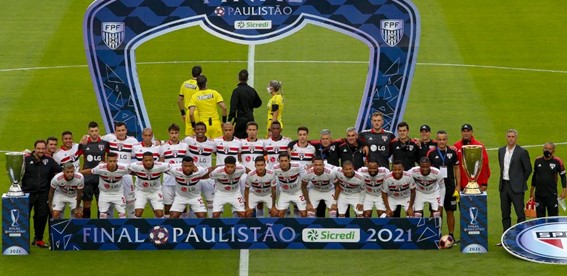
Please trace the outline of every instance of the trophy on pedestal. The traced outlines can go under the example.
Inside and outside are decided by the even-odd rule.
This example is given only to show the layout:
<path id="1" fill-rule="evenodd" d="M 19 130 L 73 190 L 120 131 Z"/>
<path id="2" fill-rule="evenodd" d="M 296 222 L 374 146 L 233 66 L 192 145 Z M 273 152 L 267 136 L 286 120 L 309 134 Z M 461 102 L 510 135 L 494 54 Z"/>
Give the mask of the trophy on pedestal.
<path id="1" fill-rule="evenodd" d="M 9 152 L 5 154 L 6 160 L 6 170 L 11 183 L 11 185 L 8 191 L 7 196 L 11 197 L 24 196 L 23 192 L 20 185 L 20 181 L 23 175 L 25 170 L 24 161 L 24 152 Z"/>
<path id="2" fill-rule="evenodd" d="M 478 182 L 477 181 L 482 169 L 482 162 L 483 146 L 479 145 L 463 145 L 462 148 L 462 167 L 464 168 L 468 181 L 468 183 L 464 189 L 463 194 L 481 194 Z"/>

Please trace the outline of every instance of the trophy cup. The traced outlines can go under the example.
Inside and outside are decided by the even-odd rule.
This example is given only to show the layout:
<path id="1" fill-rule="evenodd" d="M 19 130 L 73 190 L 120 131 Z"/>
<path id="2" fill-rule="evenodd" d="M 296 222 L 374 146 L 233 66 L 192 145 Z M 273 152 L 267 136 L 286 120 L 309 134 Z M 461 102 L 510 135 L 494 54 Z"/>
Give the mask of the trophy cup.
<path id="1" fill-rule="evenodd" d="M 20 152 L 9 152 L 5 154 L 6 170 L 11 182 L 11 185 L 8 191 L 7 196 L 14 197 L 21 196 L 25 196 L 19 184 L 22 177 L 24 173 L 25 168 L 24 163 L 24 153 Z"/>
<path id="2" fill-rule="evenodd" d="M 466 175 L 468 179 L 468 183 L 464 190 L 464 194 L 481 194 L 478 182 L 477 181 L 482 169 L 482 156 L 483 146 L 479 145 L 463 145 L 462 148 L 462 166 L 465 171 Z"/>

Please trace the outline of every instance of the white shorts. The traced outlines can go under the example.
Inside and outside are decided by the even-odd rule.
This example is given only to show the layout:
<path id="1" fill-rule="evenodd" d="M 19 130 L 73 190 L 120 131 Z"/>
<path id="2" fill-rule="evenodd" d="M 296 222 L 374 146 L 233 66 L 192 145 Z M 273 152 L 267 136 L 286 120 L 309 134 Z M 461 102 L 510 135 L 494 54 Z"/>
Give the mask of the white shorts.
<path id="1" fill-rule="evenodd" d="M 216 191 L 213 201 L 213 212 L 222 212 L 225 204 L 229 204 L 232 205 L 232 212 L 244 212 L 245 210 L 244 202 L 244 198 L 240 192 L 229 193 L 225 193 Z"/>
<path id="2" fill-rule="evenodd" d="M 202 192 L 205 200 L 208 201 L 213 201 L 215 194 L 215 187 L 214 180 L 212 179 L 203 179 L 199 181 L 201 182 Z"/>
<path id="3" fill-rule="evenodd" d="M 323 192 L 316 190 L 312 188 L 312 189 L 309 190 L 309 195 L 310 201 L 313 206 L 316 210 L 321 201 L 324 201 L 328 209 L 329 208 L 330 208 L 333 203 L 334 205 L 335 201 L 334 196 L 335 192 L 334 190 L 326 191 L 328 192 Z"/>
<path id="4" fill-rule="evenodd" d="M 112 210 L 109 208 L 112 206 L 116 209 L 119 214 L 125 214 L 126 212 L 126 203 L 124 195 L 120 193 L 106 193 L 101 191 L 99 196 L 98 207 L 100 212 L 102 213 L 106 213 Z"/>
<path id="5" fill-rule="evenodd" d="M 396 198 L 388 197 L 388 199 L 390 210 L 394 211 L 397 207 L 399 205 L 403 207 L 405 211 L 407 211 L 409 207 L 410 199 L 409 195 L 407 198 Z"/>
<path id="6" fill-rule="evenodd" d="M 189 205 L 191 210 L 196 213 L 203 212 L 203 213 L 207 211 L 203 200 L 201 196 L 194 197 L 192 198 L 181 196 L 176 196 L 171 207 L 170 212 L 178 212 L 180 213 L 184 211 L 186 206 Z"/>
<path id="7" fill-rule="evenodd" d="M 305 211 L 306 209 L 306 201 L 301 190 L 299 190 L 294 193 L 282 192 L 281 192 L 277 201 L 276 209 L 281 210 L 287 210 L 289 207 L 290 203 L 295 203 L 297 207 L 300 211 Z"/>
<path id="8" fill-rule="evenodd" d="M 257 207 L 258 203 L 263 202 L 265 203 L 267 208 L 271 208 L 272 204 L 272 197 L 271 193 L 269 193 L 265 195 L 259 195 L 255 193 L 251 192 L 249 192 L 249 196 L 248 198 L 249 202 L 246 202 L 249 208 L 253 209 Z"/>
<path id="9" fill-rule="evenodd" d="M 131 202 L 135 200 L 135 191 L 134 184 L 133 180 L 132 175 L 124 175 L 122 178 L 121 182 L 122 182 L 124 189 L 124 195 L 127 202 Z"/>
<path id="10" fill-rule="evenodd" d="M 156 191 L 152 192 L 144 192 L 140 190 L 136 189 L 135 194 L 135 209 L 144 209 L 148 201 L 149 201 L 153 210 L 163 210 L 164 208 L 163 200 L 163 196 L 160 189 Z"/>
<path id="11" fill-rule="evenodd" d="M 77 199 L 76 201 L 76 196 L 69 196 L 59 193 L 56 192 L 53 197 L 52 202 L 52 209 L 56 211 L 63 211 L 67 205 L 69 206 L 70 210 L 74 210 L 76 207 Z"/>
<path id="12" fill-rule="evenodd" d="M 383 211 L 387 211 L 381 195 L 379 196 L 367 194 L 366 193 L 365 198 L 363 204 L 363 210 L 366 211 L 372 211 L 375 206 L 377 210 Z"/>
<path id="13" fill-rule="evenodd" d="M 360 198 L 360 193 L 354 194 L 348 194 L 341 192 L 337 201 L 337 203 L 338 213 L 341 215 L 345 215 L 349 205 L 350 205 L 354 208 L 351 209 L 355 212 L 356 215 L 362 215 L 362 211 L 357 210 L 356 206 L 359 204 Z"/>
<path id="14" fill-rule="evenodd" d="M 172 202 L 173 204 L 176 193 L 176 186 L 166 185 L 162 185 L 162 191 L 164 199 L 164 201 L 163 199 L 165 205 L 172 205 Z"/>
<path id="15" fill-rule="evenodd" d="M 414 210 L 418 211 L 422 211 L 424 209 L 426 201 L 427 202 L 429 202 L 431 206 L 432 210 L 437 211 L 441 203 L 441 199 L 439 193 L 440 192 L 437 192 L 429 194 L 418 192 L 416 192 L 416 194 L 414 206 Z"/>

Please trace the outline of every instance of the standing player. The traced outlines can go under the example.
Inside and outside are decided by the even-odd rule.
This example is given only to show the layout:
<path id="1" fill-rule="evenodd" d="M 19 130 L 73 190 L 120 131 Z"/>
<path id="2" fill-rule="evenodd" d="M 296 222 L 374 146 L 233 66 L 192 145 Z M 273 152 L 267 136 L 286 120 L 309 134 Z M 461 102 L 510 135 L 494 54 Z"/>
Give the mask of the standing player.
<path id="1" fill-rule="evenodd" d="M 565 167 L 561 159 L 554 155 L 555 151 L 555 144 L 551 142 L 547 142 L 543 148 L 543 155 L 535 159 L 534 166 L 534 170 L 532 178 L 532 182 L 530 192 L 530 198 L 534 199 L 534 194 L 536 203 L 539 204 L 536 209 L 537 217 L 546 217 L 546 210 L 548 216 L 559 216 L 557 199 L 565 200 L 567 183 Z M 558 176 L 561 178 L 562 191 L 560 196 L 558 196 L 557 186 Z"/>
<path id="2" fill-rule="evenodd" d="M 367 218 L 372 217 L 372 210 L 376 207 L 377 216 L 381 218 L 386 209 L 382 197 L 382 185 L 386 176 L 391 172 L 386 167 L 379 167 L 378 163 L 373 160 L 369 160 L 366 167 L 359 168 L 357 172 L 362 176 L 364 183 L 365 188 L 362 193 L 363 193 L 363 216 Z"/>
<path id="3" fill-rule="evenodd" d="M 258 203 L 264 203 L 270 206 L 270 210 L 274 210 L 276 203 L 276 185 L 274 172 L 266 169 L 266 163 L 263 156 L 257 156 L 254 160 L 254 169 L 248 173 L 245 183 L 244 195 L 246 215 L 248 217 L 252 217 L 254 209 L 257 208 Z M 257 209 L 257 217 L 263 217 L 263 207 L 260 212 Z M 276 216 L 276 214 L 272 214 L 272 216 Z"/>
<path id="4" fill-rule="evenodd" d="M 75 171 L 79 171 L 80 167 L 80 162 L 78 150 L 79 147 L 77 143 L 73 143 L 73 137 L 71 131 L 64 131 L 62 134 L 62 141 L 63 143 L 60 149 L 53 155 L 53 159 L 60 165 L 68 162 L 72 162 L 75 167 Z"/>
<path id="5" fill-rule="evenodd" d="M 199 120 L 208 124 L 207 137 L 218 137 L 222 135 L 221 124 L 217 109 L 217 105 L 221 108 L 222 116 L 222 121 L 224 124 L 227 120 L 227 111 L 222 96 L 216 90 L 208 89 L 207 86 L 207 78 L 203 75 L 197 76 L 197 84 L 200 90 L 192 96 L 189 106 L 191 125 L 195 126 L 196 120 L 194 113 L 197 109 L 199 112 Z"/>
<path id="6" fill-rule="evenodd" d="M 278 159 L 279 163 L 274 166 L 273 170 L 276 177 L 280 193 L 276 206 L 276 210 L 272 210 L 273 214 L 277 212 L 279 217 L 284 217 L 288 208 L 291 203 L 295 203 L 301 217 L 307 217 L 305 194 L 303 194 L 301 187 L 301 180 L 305 174 L 304 166 L 297 162 L 291 162 L 289 152 L 280 152 Z"/>
<path id="7" fill-rule="evenodd" d="M 283 129 L 283 125 L 282 118 L 284 107 L 284 100 L 282 86 L 281 82 L 276 80 L 271 80 L 268 85 L 267 90 L 271 97 L 267 105 L 268 110 L 267 123 L 268 129 L 268 133 L 267 138 L 271 137 L 273 135 L 271 127 L 273 122 L 278 121 L 280 124 L 280 128 Z"/>
<path id="8" fill-rule="evenodd" d="M 50 136 L 52 137 L 48 137 L 46 141 L 47 144 L 45 154 L 46 156 L 53 157 L 57 151 L 58 145 L 58 140 L 56 137 Z"/>
<path id="9" fill-rule="evenodd" d="M 153 153 L 149 152 L 143 153 L 143 161 L 130 164 L 130 171 L 136 175 L 135 206 L 135 214 L 136 218 L 141 218 L 147 202 L 149 201 L 154 212 L 155 217 L 159 218 L 163 217 L 163 200 L 161 178 L 164 172 L 167 172 L 170 168 L 169 164 L 160 162 L 155 162 L 154 159 Z"/>
<path id="10" fill-rule="evenodd" d="M 84 178 L 81 173 L 75 172 L 75 168 L 72 162 L 63 163 L 63 171 L 54 176 L 51 183 L 48 199 L 50 210 L 53 218 L 58 219 L 61 213 L 65 208 L 68 205 L 70 209 L 71 217 L 82 218 L 82 209 L 80 205 L 84 183 Z"/>
<path id="11" fill-rule="evenodd" d="M 230 123 L 227 122 L 222 124 L 223 136 L 214 139 L 216 149 L 216 165 L 224 165 L 224 161 L 226 157 L 231 156 L 235 157 L 236 161 L 240 159 L 240 153 L 242 145 L 240 139 L 234 137 L 234 126 Z"/>
<path id="12" fill-rule="evenodd" d="M 192 127 L 191 122 L 186 116 L 189 111 L 189 104 L 191 100 L 193 95 L 198 91 L 197 81 L 197 77 L 201 75 L 202 71 L 202 67 L 197 65 L 192 68 L 192 78 L 184 82 L 181 86 L 178 99 L 178 105 L 181 115 L 182 119 L 185 124 L 186 128 L 185 132 L 186 136 L 193 136 L 194 134 L 193 125 Z M 200 121 L 199 114 L 196 109 L 193 114 L 195 121 Z"/>
<path id="13" fill-rule="evenodd" d="M 336 189 L 336 177 L 334 172 L 335 167 L 331 165 L 326 165 L 322 157 L 315 157 L 313 161 L 313 166 L 306 170 L 306 173 L 302 180 L 302 191 L 305 196 L 306 201 L 307 217 L 316 217 L 316 211 L 321 203 L 325 203 L 328 206 L 334 206 L 335 208 L 331 207 L 329 211 L 329 217 L 336 217 L 337 213 L 335 193 Z M 325 217 L 325 212 L 321 213 L 320 217 Z M 311 190 L 307 189 L 309 184 L 311 184 Z"/>
<path id="14" fill-rule="evenodd" d="M 230 111 L 228 119 L 231 123 L 234 118 L 235 128 L 235 136 L 240 139 L 245 139 L 247 136 L 246 128 L 248 122 L 254 121 L 253 109 L 262 106 L 262 101 L 255 89 L 247 84 L 249 74 L 248 71 L 243 69 L 239 72 L 238 76 L 239 82 L 237 86 L 233 91 L 231 96 Z"/>
<path id="15" fill-rule="evenodd" d="M 199 167 L 208 168 L 212 166 L 212 155 L 215 151 L 216 146 L 213 140 L 204 135 L 207 132 L 205 123 L 201 122 L 197 122 L 195 125 L 195 137 L 185 137 L 184 142 L 188 144 L 189 155 L 193 158 L 195 165 Z M 214 190 L 215 192 L 214 181 L 211 179 L 201 179 L 203 193 L 206 200 L 206 204 L 208 215 L 208 217 L 212 217 Z"/>
<path id="16" fill-rule="evenodd" d="M 445 189 L 444 178 L 440 171 L 436 168 L 431 166 L 431 162 L 428 157 L 423 157 L 420 159 L 419 166 L 412 168 L 409 172 L 413 177 L 416 187 L 416 194 L 414 208 L 414 217 L 423 217 L 423 212 L 425 203 L 429 203 L 433 212 L 433 217 L 440 217 L 442 213 L 444 200 L 442 201 L 445 197 Z"/>
<path id="17" fill-rule="evenodd" d="M 278 163 L 278 158 L 280 153 L 288 151 L 288 146 L 291 141 L 291 139 L 287 137 L 280 135 L 282 130 L 281 125 L 279 121 L 273 121 L 270 126 L 271 136 L 265 140 L 264 145 L 264 149 L 266 153 L 267 157 L 267 165 L 268 169 L 272 169 L 274 165 Z"/>
<path id="18" fill-rule="evenodd" d="M 384 167 L 389 168 L 389 158 L 391 154 L 390 147 L 390 143 L 395 137 L 393 133 L 382 128 L 384 120 L 383 119 L 383 114 L 380 112 L 374 112 L 371 117 L 372 129 L 362 131 L 359 136 L 361 140 L 365 145 L 369 147 L 369 151 L 368 156 L 369 159 L 377 161 L 380 167 Z"/>
<path id="19" fill-rule="evenodd" d="M 210 173 L 210 178 L 215 180 L 215 188 L 216 188 L 213 201 L 213 218 L 219 218 L 225 204 L 230 204 L 233 208 L 233 212 L 237 213 L 239 217 L 246 217 L 245 210 L 244 199 L 240 190 L 240 184 L 239 184 L 241 176 L 245 173 L 245 168 L 240 165 L 236 165 L 236 158 L 233 156 L 226 157 L 224 166 L 219 166 Z"/>
<path id="20" fill-rule="evenodd" d="M 361 218 L 363 215 L 363 201 L 362 190 L 365 190 L 363 177 L 355 171 L 353 163 L 347 160 L 342 163 L 342 167 L 338 168 L 335 172 L 338 182 L 338 184 L 335 193 L 335 197 L 338 201 L 331 208 L 338 208 L 339 217 L 344 218 L 348 207 L 352 207 L 357 217 Z"/>
<path id="21" fill-rule="evenodd" d="M 198 218 L 205 218 L 207 213 L 206 207 L 201 196 L 201 179 L 207 176 L 209 172 L 206 168 L 195 166 L 194 160 L 188 156 L 184 156 L 181 163 L 176 163 L 171 165 L 171 169 L 166 173 L 176 180 L 176 194 L 170 210 L 170 218 L 179 218 L 188 205 Z"/>
<path id="22" fill-rule="evenodd" d="M 144 152 L 151 152 L 155 161 L 158 161 L 160 158 L 160 146 L 154 143 L 152 140 L 154 136 L 152 128 L 145 128 L 142 132 L 142 142 L 135 144 L 132 148 L 132 158 L 133 162 L 141 162 L 143 158 Z"/>
<path id="23" fill-rule="evenodd" d="M 446 218 L 449 235 L 456 240 L 454 236 L 455 222 L 454 211 L 457 211 L 457 204 L 461 185 L 460 184 L 460 167 L 456 152 L 448 147 L 448 139 L 446 131 L 440 129 L 437 133 L 436 139 L 437 141 L 437 147 L 429 151 L 428 156 L 431 161 L 432 166 L 439 169 L 444 178 L 445 188 L 445 196 L 443 205 L 447 216 Z"/>
<path id="24" fill-rule="evenodd" d="M 291 161 L 300 163 L 303 167 L 311 164 L 314 156 L 315 156 L 315 147 L 308 142 L 308 135 L 309 131 L 307 127 L 303 126 L 299 126 L 297 130 L 298 140 L 290 142 L 288 146 L 288 150 L 291 157 Z"/>
<path id="25" fill-rule="evenodd" d="M 418 145 L 419 149 L 419 158 L 427 156 L 427 154 L 430 150 L 435 149 L 437 145 L 437 141 L 432 139 L 431 138 L 431 128 L 426 124 L 420 127 L 420 139 L 415 142 Z"/>
<path id="26" fill-rule="evenodd" d="M 185 142 L 180 142 L 179 137 L 180 128 L 177 124 L 173 124 L 168 127 L 169 140 L 161 145 L 159 149 L 160 161 L 171 165 L 180 163 L 187 154 L 188 146 Z M 168 219 L 170 209 L 174 201 L 174 198 L 176 194 L 176 182 L 175 177 L 167 173 L 163 178 L 163 184 L 162 189 L 164 197 L 164 216 Z"/>
<path id="27" fill-rule="evenodd" d="M 389 218 L 394 216 L 394 211 L 398 206 L 402 206 L 406 212 L 407 217 L 412 217 L 414 214 L 413 208 L 416 194 L 416 186 L 413 178 L 410 173 L 404 171 L 403 165 L 401 161 L 395 160 L 392 165 L 392 171 L 386 177 L 382 186 L 382 196 L 386 209 L 386 214 Z"/>
<path id="28" fill-rule="evenodd" d="M 465 188 L 468 183 L 468 179 L 465 171 L 462 166 L 462 145 L 479 145 L 483 146 L 482 155 L 482 166 L 480 174 L 477 181 L 480 187 L 480 191 L 486 191 L 488 182 L 490 175 L 489 158 L 485 146 L 473 136 L 473 129 L 472 125 L 468 124 L 464 124 L 461 129 L 462 138 L 454 144 L 457 150 L 458 159 L 460 164 L 460 177 L 461 191 Z"/>
<path id="29" fill-rule="evenodd" d="M 419 149 L 417 145 L 410 139 L 409 134 L 409 125 L 405 122 L 401 122 L 397 125 L 398 135 L 400 136 L 393 140 L 392 139 L 391 147 L 392 157 L 394 160 L 398 160 L 402 161 L 405 170 L 407 171 L 414 167 L 419 157 Z"/>
<path id="30" fill-rule="evenodd" d="M 88 135 L 86 142 L 79 144 L 78 154 L 83 156 L 83 170 L 94 168 L 102 161 L 104 161 L 104 156 L 109 150 L 109 146 L 107 142 L 102 140 L 99 134 L 99 128 L 97 122 L 91 121 L 88 125 Z M 86 174 L 83 193 L 83 218 L 91 218 L 91 205 L 94 197 L 99 203 L 99 177 L 94 175 Z M 100 206 L 99 208 L 99 216 L 100 214 Z M 118 184 L 122 185 L 120 182 Z"/>
<path id="31" fill-rule="evenodd" d="M 101 220 L 108 218 L 113 209 L 116 209 L 120 218 L 126 218 L 126 202 L 124 194 L 124 187 L 121 182 L 124 176 L 129 174 L 128 164 L 118 163 L 118 154 L 110 151 L 107 155 L 106 162 L 102 162 L 93 168 L 84 169 L 80 172 L 86 175 L 98 175 L 99 182 L 98 187 L 100 194 L 98 202 L 98 208 Z"/>
<path id="32" fill-rule="evenodd" d="M 102 137 L 102 140 L 108 142 L 109 148 L 109 152 L 114 152 L 118 154 L 118 163 L 131 164 L 132 147 L 139 142 L 133 136 L 127 136 L 127 130 L 125 122 L 115 122 L 114 129 L 114 133 L 108 134 Z M 124 186 L 124 193 L 126 201 L 127 218 L 135 218 L 135 195 L 133 179 L 130 175 L 125 175 L 122 179 L 122 183 Z"/>

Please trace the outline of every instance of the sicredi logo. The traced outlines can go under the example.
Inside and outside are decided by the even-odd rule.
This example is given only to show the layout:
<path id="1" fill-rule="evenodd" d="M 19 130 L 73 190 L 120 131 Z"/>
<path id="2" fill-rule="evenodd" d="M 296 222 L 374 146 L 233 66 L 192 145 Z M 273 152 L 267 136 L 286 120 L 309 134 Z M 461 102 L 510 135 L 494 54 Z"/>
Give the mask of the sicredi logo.
<path id="1" fill-rule="evenodd" d="M 272 27 L 272 21 L 268 20 L 240 20 L 234 22 L 234 28 L 237 29 L 241 30 L 250 29 L 271 29 Z"/>
<path id="2" fill-rule="evenodd" d="M 549 218 L 543 218 L 532 220 L 513 226 L 503 234 L 502 241 L 505 249 L 513 255 L 526 260 L 542 263 L 563 264 L 567 264 L 567 218 L 563 217 L 553 217 Z"/>
<path id="3" fill-rule="evenodd" d="M 355 243 L 360 241 L 360 229 L 338 228 L 305 228 L 302 232 L 302 238 L 303 242 L 340 242 Z"/>

